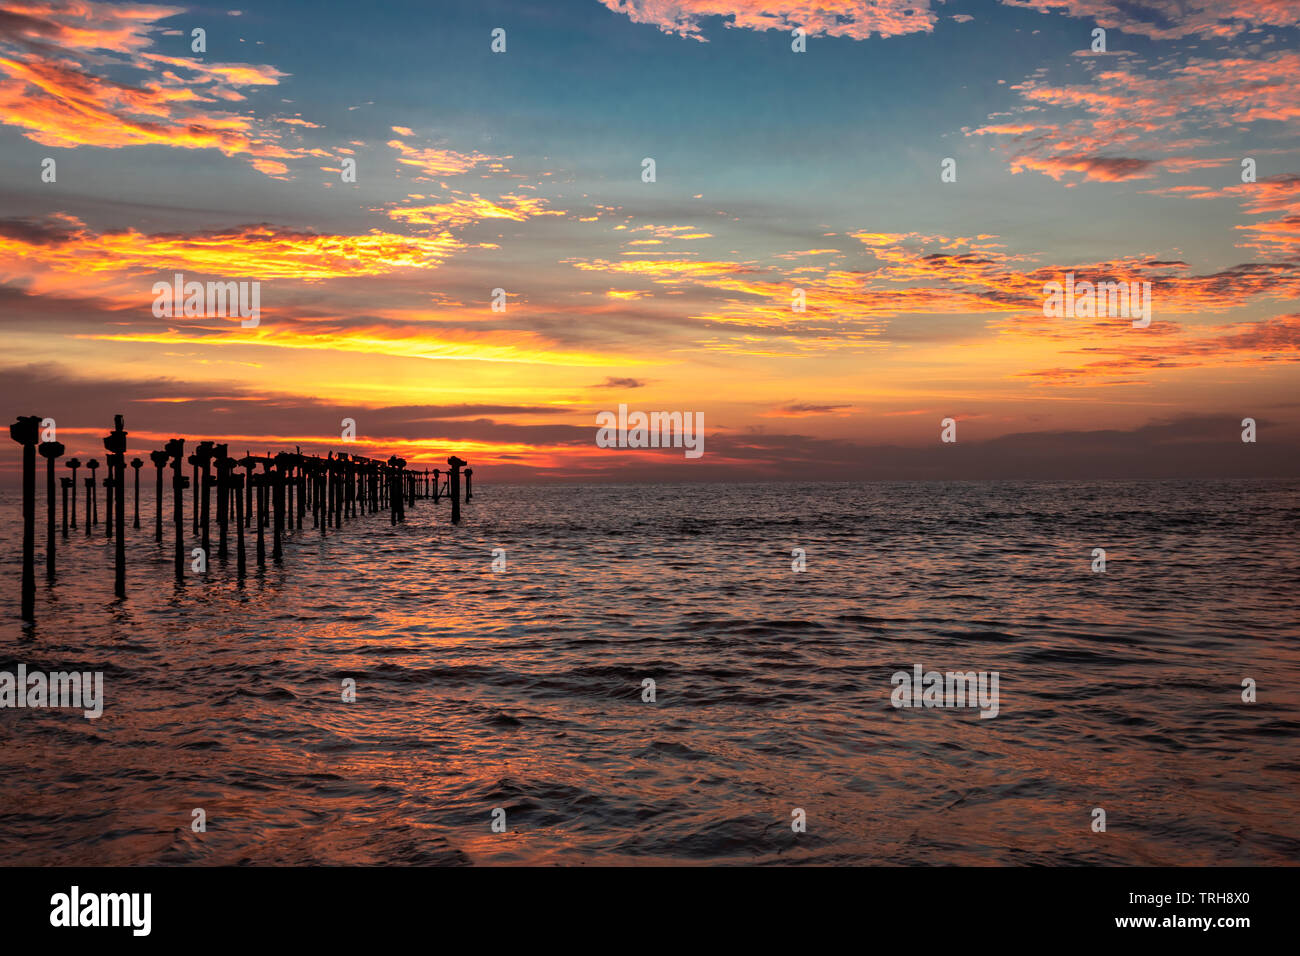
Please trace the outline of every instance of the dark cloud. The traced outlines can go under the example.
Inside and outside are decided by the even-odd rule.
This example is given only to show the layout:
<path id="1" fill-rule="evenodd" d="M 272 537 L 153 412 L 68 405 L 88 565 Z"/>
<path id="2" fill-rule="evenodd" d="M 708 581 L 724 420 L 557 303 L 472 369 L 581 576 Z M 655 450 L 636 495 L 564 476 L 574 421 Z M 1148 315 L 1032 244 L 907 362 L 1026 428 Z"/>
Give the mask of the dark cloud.
<path id="1" fill-rule="evenodd" d="M 625 377 L 607 377 L 604 383 L 601 383 L 591 386 L 597 388 L 618 388 L 631 389 L 644 387 L 647 383 L 645 380 Z"/>

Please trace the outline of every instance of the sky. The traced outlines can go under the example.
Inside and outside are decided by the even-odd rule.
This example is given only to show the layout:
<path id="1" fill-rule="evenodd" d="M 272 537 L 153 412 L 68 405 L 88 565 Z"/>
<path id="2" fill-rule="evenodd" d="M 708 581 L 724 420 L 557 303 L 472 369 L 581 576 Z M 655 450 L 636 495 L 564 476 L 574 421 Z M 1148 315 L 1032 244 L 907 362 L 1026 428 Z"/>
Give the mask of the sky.
<path id="1" fill-rule="evenodd" d="M 228 440 L 236 450 L 342 450 L 435 465 L 458 453 L 485 482 L 1294 476 L 1300 472 L 1300 94 L 1300 5 L 1290 0 L 847 0 L 551 0 L 545 3 L 262 3 L 229 9 L 156 4 L 11 0 L 0 14 L 0 394 L 11 413 L 53 418 L 69 454 L 99 455 L 114 413 L 124 413 L 134 456 L 174 436 Z M 596 415 L 619 408 L 704 414 L 705 452 L 597 447 Z M 1045 285 L 1079 280 L 1150 283 L 1151 323 L 1136 328 L 1127 316 L 1044 315 Z M 259 283 L 258 325 L 220 314 L 157 315 L 155 285 L 183 280 Z M 356 421 L 356 442 L 341 443 L 342 419 Z M 1257 442 L 1242 442 L 1243 418 L 1256 421 Z M 940 441 L 950 417 L 957 441 Z"/>

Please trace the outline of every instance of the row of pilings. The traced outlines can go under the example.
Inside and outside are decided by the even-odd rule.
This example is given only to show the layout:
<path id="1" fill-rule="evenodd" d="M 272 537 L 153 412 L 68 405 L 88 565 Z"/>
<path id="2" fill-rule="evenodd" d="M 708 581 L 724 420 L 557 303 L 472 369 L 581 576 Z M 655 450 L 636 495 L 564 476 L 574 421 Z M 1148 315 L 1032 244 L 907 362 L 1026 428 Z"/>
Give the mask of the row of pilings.
<path id="1" fill-rule="evenodd" d="M 214 518 L 217 537 L 215 557 L 227 560 L 233 534 L 237 576 L 242 579 L 247 572 L 246 531 L 253 529 L 257 567 L 265 568 L 267 532 L 271 539 L 270 560 L 281 562 L 286 534 L 303 530 L 306 515 L 322 536 L 361 515 L 387 510 L 392 526 L 403 520 L 419 499 L 450 498 L 452 523 L 460 523 L 462 477 L 465 503 L 472 499 L 472 467 L 454 455 L 447 459 L 448 470 L 413 470 L 398 456 L 383 460 L 331 452 L 324 458 L 292 452 L 233 458 L 227 445 L 201 440 L 187 457 L 185 439 L 175 438 L 149 456 L 155 468 L 155 543 L 164 542 L 164 474 L 169 470 L 176 577 L 183 581 L 188 558 L 185 540 L 187 490 L 191 499 L 193 534 L 199 536 L 204 566 L 211 555 Z M 56 476 L 56 465 L 66 450 L 58 441 L 41 441 L 41 417 L 21 415 L 10 428 L 11 438 L 22 446 L 22 489 L 23 539 L 21 617 L 34 621 L 35 580 L 36 453 L 46 459 L 47 532 L 46 575 L 52 583 L 56 574 L 56 477 L 61 490 L 63 539 L 77 529 L 77 472 L 84 464 L 75 457 L 64 462 L 72 475 Z M 104 535 L 114 541 L 115 595 L 125 599 L 127 447 L 123 416 L 117 414 L 113 430 L 105 437 Z M 83 526 L 88 537 L 100 525 L 96 459 L 89 459 L 86 468 Z M 140 457 L 129 462 L 134 473 L 133 528 L 140 529 Z"/>

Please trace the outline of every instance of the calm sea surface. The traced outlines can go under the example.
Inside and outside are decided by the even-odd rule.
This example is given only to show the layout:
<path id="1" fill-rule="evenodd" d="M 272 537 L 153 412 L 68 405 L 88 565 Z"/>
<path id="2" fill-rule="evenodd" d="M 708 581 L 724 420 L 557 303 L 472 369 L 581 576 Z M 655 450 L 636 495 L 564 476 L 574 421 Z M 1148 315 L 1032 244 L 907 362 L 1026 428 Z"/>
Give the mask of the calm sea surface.
<path id="1" fill-rule="evenodd" d="M 106 707 L 97 721 L 70 710 L 0 709 L 0 864 L 463 863 L 1276 864 L 1300 861 L 1300 482 L 1172 482 L 827 484 L 548 487 L 479 486 L 459 529 L 448 525 L 449 504 L 422 501 L 397 529 L 384 514 L 364 516 L 325 537 L 306 528 L 288 538 L 283 564 L 236 584 L 233 559 L 174 585 L 171 545 L 152 542 L 152 476 L 146 468 L 140 531 L 129 530 L 128 601 L 114 602 L 110 544 L 79 529 L 60 545 L 57 585 L 44 584 L 43 474 L 37 542 L 37 625 L 18 624 L 20 529 L 16 494 L 0 495 L 0 669 L 103 671 Z M 892 708 L 890 675 L 918 664 L 926 670 L 998 671 L 1001 701 L 994 720 L 970 710 Z M 1242 679 L 1257 681 L 1257 703 L 1241 702 Z M 492 808 L 506 810 L 507 833 L 492 833 Z M 1106 574 L 1090 571 L 1095 547 L 1107 550 Z M 192 809 L 206 811 L 207 833 L 191 832 Z M 356 679 L 356 703 L 341 702 L 343 679 Z M 807 833 L 791 832 L 793 809 L 806 811 Z M 1090 829 L 1096 807 L 1107 811 L 1107 833 Z M 806 550 L 807 571 L 792 572 L 792 549 Z M 492 571 L 492 549 L 505 548 L 507 570 Z M 656 702 L 642 701 L 643 679 L 656 681 Z"/>

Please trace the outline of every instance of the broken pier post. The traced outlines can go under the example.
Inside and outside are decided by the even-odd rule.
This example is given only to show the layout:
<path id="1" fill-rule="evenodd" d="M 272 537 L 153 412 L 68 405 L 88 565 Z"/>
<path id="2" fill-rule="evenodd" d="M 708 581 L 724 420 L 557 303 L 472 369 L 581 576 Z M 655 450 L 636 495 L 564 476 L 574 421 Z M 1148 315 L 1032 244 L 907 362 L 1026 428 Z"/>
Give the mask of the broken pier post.
<path id="1" fill-rule="evenodd" d="M 128 433 L 124 429 L 124 418 L 119 414 L 114 417 L 114 430 L 103 439 L 105 448 L 109 453 L 109 468 L 116 471 L 113 487 L 116 510 L 115 573 L 115 594 L 120 599 L 126 598 L 125 571 L 125 523 L 124 519 L 125 503 L 125 477 L 127 437 Z"/>
<path id="2" fill-rule="evenodd" d="M 160 543 L 163 539 L 163 469 L 168 460 L 168 453 L 164 450 L 156 450 L 150 453 L 150 457 L 156 468 L 156 507 L 155 530 L 155 540 Z"/>
<path id="3" fill-rule="evenodd" d="M 55 543 L 55 467 L 57 459 L 63 455 L 65 448 L 60 442 L 42 442 L 39 446 L 39 452 L 47 461 L 47 577 L 52 581 L 55 577 L 56 566 Z M 65 513 L 66 511 L 66 493 L 65 495 Z"/>
<path id="4" fill-rule="evenodd" d="M 460 523 L 460 483 L 461 469 L 468 463 L 453 455 L 446 460 L 449 467 L 449 492 L 452 508 L 452 523 Z"/>
<path id="5" fill-rule="evenodd" d="M 91 475 L 89 482 L 89 496 L 87 504 L 87 514 L 86 519 L 87 533 L 89 537 L 93 525 L 98 523 L 97 495 L 96 490 L 97 486 L 95 473 L 99 466 L 99 462 L 95 459 L 91 459 L 86 463 Z"/>
<path id="6" fill-rule="evenodd" d="M 140 470 L 143 465 L 143 461 L 139 457 L 131 459 L 131 466 L 134 470 L 134 510 L 133 527 L 137 529 L 140 527 L 139 510 L 139 478 Z"/>
<path id="7" fill-rule="evenodd" d="M 37 416 L 20 416 L 10 428 L 11 438 L 23 446 L 23 545 L 21 599 L 21 615 L 24 620 L 34 621 L 35 581 L 34 577 L 35 467 L 36 446 L 39 438 L 41 418 Z"/>
<path id="8" fill-rule="evenodd" d="M 189 480 L 183 470 L 185 460 L 183 439 L 172 439 L 165 445 L 165 453 L 171 459 L 174 519 L 174 562 L 177 581 L 182 582 L 184 578 L 185 559 L 184 542 L 184 492 Z"/>
<path id="9" fill-rule="evenodd" d="M 72 506 L 71 519 L 71 527 L 75 530 L 77 526 L 76 511 L 77 494 L 76 475 L 77 471 L 81 464 L 80 460 L 76 458 L 72 458 L 65 463 L 68 468 L 72 470 L 72 483 L 71 502 Z"/>
<path id="10" fill-rule="evenodd" d="M 69 489 L 73 489 L 72 499 L 75 505 L 76 495 L 73 483 L 73 479 L 68 476 L 62 476 L 60 480 L 62 488 L 62 536 L 66 540 L 68 536 L 68 507 Z"/>

